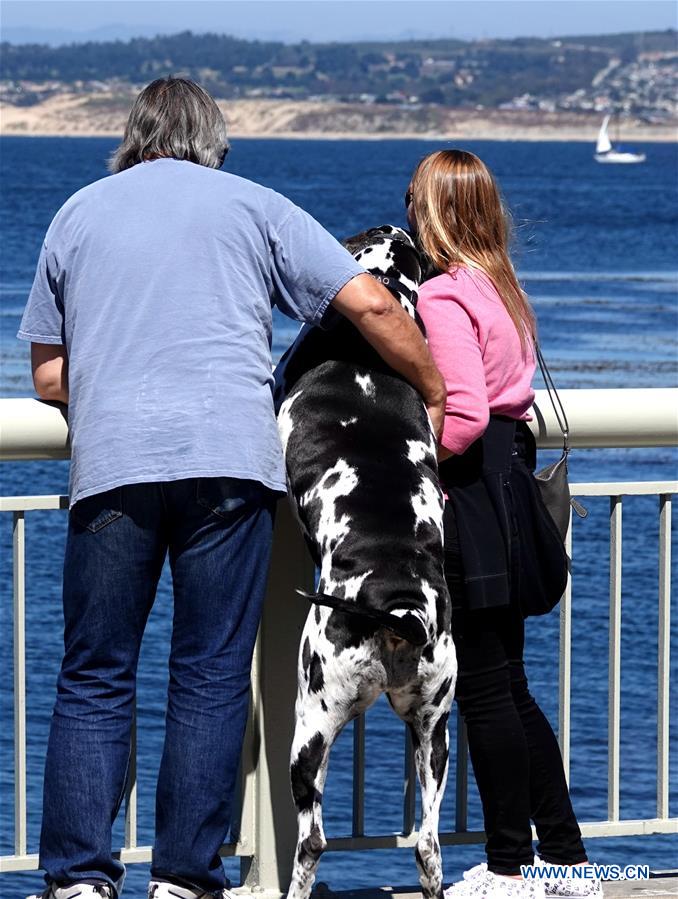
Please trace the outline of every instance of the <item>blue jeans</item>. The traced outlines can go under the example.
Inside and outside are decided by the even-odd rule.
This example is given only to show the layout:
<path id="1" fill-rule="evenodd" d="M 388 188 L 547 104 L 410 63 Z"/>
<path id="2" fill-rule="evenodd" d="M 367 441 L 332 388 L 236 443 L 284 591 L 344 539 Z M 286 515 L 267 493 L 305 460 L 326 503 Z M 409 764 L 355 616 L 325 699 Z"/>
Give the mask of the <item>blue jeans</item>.
<path id="1" fill-rule="evenodd" d="M 111 856 L 111 829 L 123 797 L 129 761 L 138 656 L 147 618 L 153 603 L 164 559 L 169 551 L 174 591 L 174 613 L 165 740 L 156 796 L 156 834 L 151 876 L 215 892 L 228 885 L 218 852 L 229 830 L 235 782 L 248 707 L 250 665 L 267 579 L 276 495 L 258 483 L 222 477 L 125 486 L 79 501 L 70 512 L 64 571 L 65 653 L 59 677 L 47 753 L 40 858 L 47 880 L 62 885 L 80 881 L 107 882 L 119 891 L 125 867 Z"/>

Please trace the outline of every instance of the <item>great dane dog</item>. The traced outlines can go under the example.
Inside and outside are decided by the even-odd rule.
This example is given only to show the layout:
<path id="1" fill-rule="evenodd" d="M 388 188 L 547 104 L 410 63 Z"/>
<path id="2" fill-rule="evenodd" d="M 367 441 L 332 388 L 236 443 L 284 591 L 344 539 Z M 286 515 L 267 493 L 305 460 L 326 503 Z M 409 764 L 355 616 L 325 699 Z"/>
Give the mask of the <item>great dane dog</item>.
<path id="1" fill-rule="evenodd" d="M 442 524 L 443 501 L 437 478 L 436 443 L 425 406 L 417 391 L 386 365 L 349 322 L 338 314 L 326 329 L 305 326 L 276 370 L 278 419 L 285 454 L 290 496 L 320 575 L 302 637 L 299 656 L 296 726 L 291 755 L 291 783 L 298 816 L 298 839 L 289 899 L 308 899 L 320 856 L 326 845 L 322 821 L 322 797 L 331 746 L 344 725 L 367 709 L 382 692 L 411 731 L 422 794 L 422 820 L 415 852 L 424 898 L 442 897 L 442 870 L 438 834 L 439 810 L 446 782 L 448 759 L 447 721 L 456 679 L 456 659 L 452 640 L 450 601 L 443 573 Z M 419 256 L 408 233 L 392 226 L 381 226 L 348 241 L 355 258 L 390 290 L 414 319 L 421 272 Z"/>

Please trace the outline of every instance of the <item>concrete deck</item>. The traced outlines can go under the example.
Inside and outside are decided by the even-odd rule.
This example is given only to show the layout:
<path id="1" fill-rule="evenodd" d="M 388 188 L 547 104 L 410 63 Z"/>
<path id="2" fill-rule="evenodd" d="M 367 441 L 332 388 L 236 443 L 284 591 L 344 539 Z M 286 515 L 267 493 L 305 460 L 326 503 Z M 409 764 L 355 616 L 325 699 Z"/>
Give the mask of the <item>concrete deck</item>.
<path id="1" fill-rule="evenodd" d="M 663 877 L 657 876 L 647 880 L 622 883 L 605 882 L 604 887 L 604 893 L 605 899 L 640 899 L 640 897 L 673 898 L 678 897 L 678 876 Z M 314 890 L 313 897 L 319 899 L 421 899 L 421 893 L 414 887 L 395 888 L 391 887 L 385 887 L 373 889 L 337 892 L 332 892 L 324 883 L 319 883 Z"/>

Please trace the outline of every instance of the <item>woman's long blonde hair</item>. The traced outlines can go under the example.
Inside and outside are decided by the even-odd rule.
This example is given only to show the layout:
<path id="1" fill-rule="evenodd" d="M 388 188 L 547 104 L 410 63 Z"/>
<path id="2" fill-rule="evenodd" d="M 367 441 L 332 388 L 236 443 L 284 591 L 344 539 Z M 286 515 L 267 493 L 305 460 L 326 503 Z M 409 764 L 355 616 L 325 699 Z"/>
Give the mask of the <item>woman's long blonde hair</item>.
<path id="1" fill-rule="evenodd" d="M 408 193 L 413 209 L 419 244 L 437 270 L 444 272 L 462 265 L 481 268 L 490 277 L 518 332 L 523 350 L 535 336 L 536 322 L 529 302 L 518 281 L 509 254 L 510 220 L 491 172 L 479 158 L 470 152 L 453 149 L 433 152 L 422 159 L 412 177 Z"/>

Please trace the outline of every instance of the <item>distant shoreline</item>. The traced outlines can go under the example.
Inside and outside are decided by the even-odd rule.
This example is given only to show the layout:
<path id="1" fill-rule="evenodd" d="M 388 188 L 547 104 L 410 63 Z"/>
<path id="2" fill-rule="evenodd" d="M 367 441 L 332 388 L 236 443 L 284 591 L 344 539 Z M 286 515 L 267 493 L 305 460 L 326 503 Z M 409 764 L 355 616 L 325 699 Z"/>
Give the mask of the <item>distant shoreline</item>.
<path id="1" fill-rule="evenodd" d="M 317 101 L 262 100 L 219 101 L 233 139 L 250 138 L 329 140 L 376 140 L 389 139 L 443 141 L 549 141 L 595 143 L 602 115 L 529 110 L 459 109 L 437 106 L 402 107 L 384 104 L 357 104 Z M 0 136 L 65 137 L 121 137 L 131 102 L 130 95 L 101 92 L 85 94 L 59 93 L 29 107 L 0 102 Z M 634 119 L 624 120 L 621 134 L 622 142 L 637 143 L 678 142 L 678 122 L 650 124 Z"/>
<path id="2" fill-rule="evenodd" d="M 332 142 L 372 142 L 397 140 L 410 141 L 435 142 L 441 141 L 515 143 L 573 143 L 592 144 L 590 137 L 576 136 L 555 137 L 551 135 L 541 136 L 516 132 L 514 136 L 490 136 L 478 134 L 458 136 L 445 134 L 439 135 L 425 135 L 410 133 L 385 133 L 377 135 L 366 133 L 319 133 L 305 132 L 264 134 L 238 133 L 229 132 L 229 141 L 244 140 L 323 141 Z M 21 138 L 42 139 L 59 138 L 72 139 L 111 138 L 122 139 L 122 133 L 93 132 L 66 133 L 62 132 L 48 133 L 31 133 L 7 131 L 0 128 L 0 138 Z M 634 138 L 633 143 L 635 147 L 650 144 L 678 143 L 678 137 L 662 135 L 640 139 Z"/>

